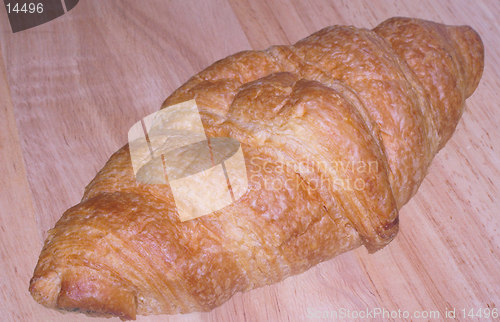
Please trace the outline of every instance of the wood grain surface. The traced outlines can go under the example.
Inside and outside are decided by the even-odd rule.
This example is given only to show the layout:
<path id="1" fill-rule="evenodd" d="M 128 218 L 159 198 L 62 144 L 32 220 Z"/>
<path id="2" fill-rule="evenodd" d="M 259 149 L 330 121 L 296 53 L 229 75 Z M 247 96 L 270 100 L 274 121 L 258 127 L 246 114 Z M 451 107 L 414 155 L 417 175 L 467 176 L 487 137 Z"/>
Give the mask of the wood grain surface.
<path id="1" fill-rule="evenodd" d="M 440 313 L 422 320 L 443 320 L 446 311 L 455 308 L 458 320 L 473 320 L 462 316 L 462 309 L 500 309 L 500 119 L 499 104 L 500 72 L 500 1 L 317 1 L 283 0 L 138 1 L 82 0 L 73 10 L 49 23 L 13 34 L 4 9 L 0 8 L 0 178 L 0 321 L 99 321 L 76 313 L 62 313 L 44 308 L 33 300 L 28 292 L 28 284 L 47 232 L 66 209 L 79 202 L 84 188 L 112 153 L 126 142 L 128 128 L 142 117 L 157 110 L 164 99 L 191 76 L 216 60 L 245 49 L 262 49 L 274 44 L 292 43 L 327 25 L 348 24 L 370 28 L 392 16 L 412 16 L 449 24 L 470 25 L 481 35 L 485 47 L 486 59 L 483 77 L 475 93 L 467 102 L 466 110 L 454 136 L 435 159 L 418 193 L 400 212 L 400 233 L 389 246 L 371 256 L 362 248 L 342 255 L 281 283 L 234 296 L 229 302 L 211 312 L 171 316 L 138 317 L 138 321 L 276 321 L 335 320 L 335 313 L 371 312 L 375 309 L 408 311 L 410 315 Z"/>

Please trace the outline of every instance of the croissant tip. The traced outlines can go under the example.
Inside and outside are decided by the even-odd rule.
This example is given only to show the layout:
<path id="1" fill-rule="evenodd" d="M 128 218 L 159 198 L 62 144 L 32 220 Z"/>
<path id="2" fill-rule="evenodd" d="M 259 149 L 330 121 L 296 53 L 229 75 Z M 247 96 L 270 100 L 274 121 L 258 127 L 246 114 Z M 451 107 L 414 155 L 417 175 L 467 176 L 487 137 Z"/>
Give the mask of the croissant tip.
<path id="1" fill-rule="evenodd" d="M 472 27 L 465 25 L 461 26 L 447 26 L 448 33 L 457 51 L 462 58 L 464 71 L 465 73 L 464 78 L 466 82 L 465 94 L 466 98 L 471 96 L 479 84 L 484 68 L 484 46 L 480 36 Z"/>
<path id="2" fill-rule="evenodd" d="M 117 316 L 122 320 L 136 320 L 137 303 L 135 293 L 122 288 L 114 283 L 90 274 L 66 274 L 61 278 L 60 274 L 53 271 L 42 276 L 33 277 L 30 282 L 29 290 L 33 298 L 39 303 L 47 307 L 59 309 L 67 311 L 80 312 L 92 316 L 108 317 Z"/>
<path id="3" fill-rule="evenodd" d="M 33 298 L 39 303 L 47 307 L 54 308 L 56 307 L 57 298 L 60 291 L 61 286 L 61 282 L 60 275 L 53 271 L 43 276 L 35 276 L 30 280 L 29 291 Z"/>

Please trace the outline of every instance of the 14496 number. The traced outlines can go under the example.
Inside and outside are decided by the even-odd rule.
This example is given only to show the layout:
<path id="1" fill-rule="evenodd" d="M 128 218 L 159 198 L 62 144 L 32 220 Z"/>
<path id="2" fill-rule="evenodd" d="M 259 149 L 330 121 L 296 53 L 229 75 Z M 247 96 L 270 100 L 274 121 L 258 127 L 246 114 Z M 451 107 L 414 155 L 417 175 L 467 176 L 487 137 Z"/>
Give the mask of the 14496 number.
<path id="1" fill-rule="evenodd" d="M 43 3 L 24 3 L 20 6 L 17 2 L 12 4 L 7 2 L 6 7 L 9 14 L 12 13 L 43 13 Z"/>
<path id="2" fill-rule="evenodd" d="M 477 319 L 476 318 L 482 319 L 487 318 L 485 319 L 491 318 L 495 319 L 499 317 L 499 313 L 497 308 L 489 309 L 491 308 L 475 308 L 477 309 L 471 308 L 473 309 L 462 309 L 462 314 L 463 318 Z"/>

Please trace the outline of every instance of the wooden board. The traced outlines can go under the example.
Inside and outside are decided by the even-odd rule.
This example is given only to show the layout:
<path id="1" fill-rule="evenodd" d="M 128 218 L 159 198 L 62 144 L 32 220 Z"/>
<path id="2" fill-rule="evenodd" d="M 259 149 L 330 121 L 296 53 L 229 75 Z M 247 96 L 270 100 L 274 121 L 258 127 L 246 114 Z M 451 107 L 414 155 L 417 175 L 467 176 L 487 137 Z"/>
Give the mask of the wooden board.
<path id="1" fill-rule="evenodd" d="M 61 314 L 38 305 L 27 292 L 28 284 L 48 229 L 52 227 L 64 210 L 78 202 L 85 186 L 112 153 L 126 142 L 128 128 L 142 117 L 157 110 L 164 98 L 193 74 L 217 60 L 240 50 L 265 48 L 271 45 L 292 43 L 327 25 L 348 24 L 370 28 L 392 16 L 411 16 L 452 24 L 468 24 L 480 33 L 486 49 L 485 70 L 479 87 L 468 101 L 466 110 L 453 138 L 435 159 L 417 195 L 400 212 L 400 234 L 389 246 L 371 256 L 361 248 L 321 264 L 305 273 L 275 285 L 236 295 L 227 303 L 211 312 L 172 316 L 139 317 L 138 321 L 299 321 L 318 317 L 331 319 L 342 312 L 353 314 L 373 313 L 376 308 L 428 315 L 437 310 L 443 319 L 446 310 L 455 308 L 458 317 L 463 309 L 500 308 L 500 114 L 499 109 L 500 67 L 500 1 L 314 1 L 284 0 L 138 1 L 84 0 L 65 15 L 38 27 L 12 34 L 5 10 L 1 9 L 0 109 L 0 192 L 0 315 L 4 321 L 99 321 L 74 313 Z"/>

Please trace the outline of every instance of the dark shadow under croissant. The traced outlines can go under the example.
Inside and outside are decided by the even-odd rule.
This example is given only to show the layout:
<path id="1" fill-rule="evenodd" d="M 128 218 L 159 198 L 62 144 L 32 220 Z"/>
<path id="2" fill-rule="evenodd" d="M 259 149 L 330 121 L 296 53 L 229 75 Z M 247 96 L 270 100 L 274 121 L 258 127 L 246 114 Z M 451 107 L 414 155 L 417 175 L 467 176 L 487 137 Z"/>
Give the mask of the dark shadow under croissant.
<path id="1" fill-rule="evenodd" d="M 471 95 L 479 83 L 483 67 L 483 46 L 478 34 L 468 26 L 448 26 L 418 19 L 391 18 L 371 30 L 342 26 L 327 27 L 291 46 L 274 46 L 262 51 L 245 51 L 218 61 L 190 79 L 165 101 L 164 107 L 195 98 L 208 137 L 231 137 L 240 141 L 245 158 L 249 189 L 238 201 L 214 213 L 184 222 L 179 220 L 169 185 L 149 185 L 136 182 L 127 145 L 117 151 L 87 187 L 81 203 L 67 210 L 49 233 L 30 284 L 30 291 L 36 301 L 48 307 L 133 319 L 138 314 L 169 314 L 210 310 L 228 300 L 234 293 L 277 282 L 341 253 L 363 245 L 372 252 L 382 248 L 394 238 L 398 229 L 398 211 L 416 192 L 433 157 L 452 135 L 463 111 L 465 99 Z"/>

